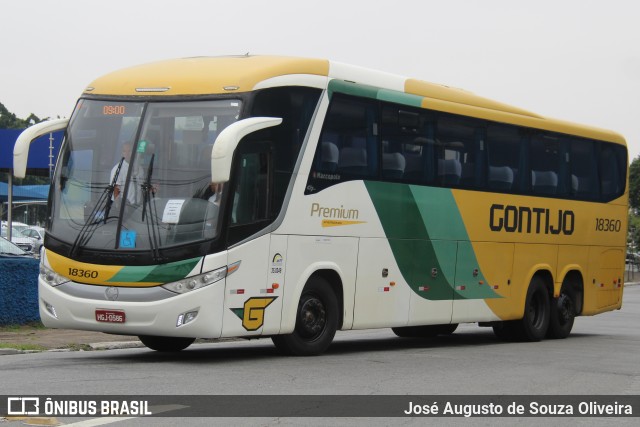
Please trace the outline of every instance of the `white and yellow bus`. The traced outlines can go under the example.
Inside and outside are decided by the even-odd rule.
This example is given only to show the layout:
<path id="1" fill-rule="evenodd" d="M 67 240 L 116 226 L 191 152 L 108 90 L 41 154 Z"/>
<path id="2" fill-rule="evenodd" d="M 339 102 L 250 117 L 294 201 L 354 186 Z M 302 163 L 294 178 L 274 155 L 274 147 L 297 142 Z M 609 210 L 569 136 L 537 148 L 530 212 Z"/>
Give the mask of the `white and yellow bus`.
<path id="1" fill-rule="evenodd" d="M 147 347 L 162 351 L 183 350 L 197 338 L 270 337 L 280 351 L 297 355 L 315 355 L 327 350 L 337 330 L 391 328 L 401 338 L 451 334 L 461 322 L 493 327 L 498 337 L 531 341 L 568 336 L 577 317 L 621 308 L 627 222 L 627 151 L 623 137 L 613 132 L 555 120 L 448 87 L 325 60 L 256 56 L 173 59 L 117 71 L 93 81 L 81 96 L 70 119 L 39 124 L 20 135 L 14 153 L 16 176 L 24 175 L 29 142 L 40 134 L 67 128 L 51 187 L 49 214 L 39 280 L 40 318 L 47 327 L 80 329 L 138 336 Z"/>

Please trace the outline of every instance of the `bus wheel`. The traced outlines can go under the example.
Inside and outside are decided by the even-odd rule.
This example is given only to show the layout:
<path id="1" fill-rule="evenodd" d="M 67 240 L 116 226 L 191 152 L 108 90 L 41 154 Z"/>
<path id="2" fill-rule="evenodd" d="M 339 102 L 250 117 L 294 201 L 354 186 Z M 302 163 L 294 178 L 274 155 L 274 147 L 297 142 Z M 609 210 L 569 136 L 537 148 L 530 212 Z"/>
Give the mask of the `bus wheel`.
<path id="1" fill-rule="evenodd" d="M 493 331 L 497 338 L 506 341 L 514 341 L 517 337 L 517 333 L 516 328 L 513 321 L 502 321 L 500 322 L 496 322 L 493 326 Z"/>
<path id="2" fill-rule="evenodd" d="M 523 340 L 532 342 L 539 341 L 545 337 L 549 326 L 550 314 L 550 308 L 549 295 L 542 278 L 538 277 L 534 277 L 529 286 L 525 304 L 524 317 L 516 324 L 519 337 Z"/>
<path id="3" fill-rule="evenodd" d="M 305 287 L 300 298 L 297 310 L 295 328 L 292 334 L 272 336 L 272 340 L 279 351 L 286 354 L 300 356 L 320 355 L 329 347 L 335 335 L 337 329 L 339 304 L 337 298 L 330 285 L 326 280 L 320 277 L 312 277 Z"/>
<path id="4" fill-rule="evenodd" d="M 154 336 L 139 336 L 140 341 L 147 347 L 153 350 L 164 352 L 177 352 L 185 349 L 191 345 L 195 340 L 195 338 L 166 337 Z"/>
<path id="5" fill-rule="evenodd" d="M 559 298 L 552 300 L 550 310 L 550 317 L 549 328 L 547 334 L 549 338 L 563 339 L 569 336 L 573 326 L 575 318 L 575 308 L 574 299 L 571 293 L 568 289 L 562 289 Z"/>
<path id="6" fill-rule="evenodd" d="M 407 327 L 396 327 L 391 329 L 398 337 L 407 338 L 423 338 L 434 337 L 438 335 L 451 335 L 457 328 L 459 324 L 442 324 L 438 325 L 415 326 Z"/>

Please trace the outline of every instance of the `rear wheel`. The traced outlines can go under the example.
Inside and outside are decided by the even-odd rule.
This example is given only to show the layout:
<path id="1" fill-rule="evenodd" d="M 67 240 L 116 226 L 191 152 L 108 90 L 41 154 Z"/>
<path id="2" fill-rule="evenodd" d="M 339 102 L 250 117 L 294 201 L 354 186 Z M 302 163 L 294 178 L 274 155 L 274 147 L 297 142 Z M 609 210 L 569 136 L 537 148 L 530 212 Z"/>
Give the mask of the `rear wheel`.
<path id="1" fill-rule="evenodd" d="M 164 352 L 177 352 L 185 349 L 191 345 L 195 340 L 195 338 L 166 337 L 154 336 L 139 336 L 140 341 L 147 347 L 153 350 Z"/>
<path id="2" fill-rule="evenodd" d="M 312 277 L 305 287 L 300 298 L 297 311 L 295 328 L 292 334 L 273 336 L 272 340 L 278 350 L 286 354 L 301 356 L 308 356 L 321 354 L 329 347 L 335 335 L 338 326 L 339 306 L 337 298 L 329 283 L 321 277 Z"/>
<path id="3" fill-rule="evenodd" d="M 442 324 L 438 325 L 415 326 L 405 327 L 396 327 L 391 329 L 398 337 L 407 338 L 425 338 L 434 337 L 438 335 L 451 335 L 457 328 L 459 324 Z"/>
<path id="4" fill-rule="evenodd" d="M 550 309 L 549 294 L 542 278 L 535 275 L 529 286 L 526 299 L 524 315 L 522 319 L 515 324 L 518 335 L 522 340 L 532 342 L 539 341 L 545 337 L 549 326 L 550 316 Z"/>
<path id="5" fill-rule="evenodd" d="M 549 328 L 546 336 L 550 338 L 562 339 L 569 336 L 573 326 L 576 314 L 575 301 L 574 295 L 570 286 L 564 286 L 559 297 L 552 300 L 550 310 L 550 317 Z"/>

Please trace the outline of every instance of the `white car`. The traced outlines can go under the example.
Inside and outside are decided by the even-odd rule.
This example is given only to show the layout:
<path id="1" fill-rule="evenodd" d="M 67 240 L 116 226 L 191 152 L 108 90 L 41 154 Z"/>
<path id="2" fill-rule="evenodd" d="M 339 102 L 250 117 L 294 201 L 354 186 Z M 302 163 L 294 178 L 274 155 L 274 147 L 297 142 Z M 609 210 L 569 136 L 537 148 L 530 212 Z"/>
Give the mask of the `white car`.
<path id="1" fill-rule="evenodd" d="M 38 253 L 40 246 L 37 240 L 29 237 L 23 236 L 17 228 L 13 227 L 12 230 L 12 235 L 11 242 L 27 252 L 34 253 Z M 2 237 L 7 238 L 7 228 L 3 227 L 1 233 Z"/>
<path id="2" fill-rule="evenodd" d="M 44 241 L 45 229 L 41 227 L 32 226 L 34 227 L 24 228 L 26 229 L 21 230 L 21 236 L 28 237 L 36 240 L 36 247 L 34 252 L 39 253 Z"/>

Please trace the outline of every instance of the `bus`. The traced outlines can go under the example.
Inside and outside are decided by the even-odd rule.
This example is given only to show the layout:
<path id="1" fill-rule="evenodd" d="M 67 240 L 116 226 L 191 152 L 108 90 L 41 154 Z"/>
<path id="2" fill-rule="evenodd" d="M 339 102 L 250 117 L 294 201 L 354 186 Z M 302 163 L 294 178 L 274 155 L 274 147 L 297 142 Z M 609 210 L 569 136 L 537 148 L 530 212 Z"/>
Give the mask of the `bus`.
<path id="1" fill-rule="evenodd" d="M 294 355 L 317 355 L 328 349 L 337 331 L 390 327 L 398 337 L 430 337 L 453 333 L 461 322 L 490 327 L 500 339 L 526 341 L 568 337 L 576 318 L 621 308 L 628 209 L 627 149 L 623 137 L 614 132 L 552 119 L 455 88 L 327 60 L 268 56 L 195 57 L 163 61 L 116 71 L 95 80 L 84 90 L 70 118 L 38 124 L 24 131 L 14 149 L 15 175 L 24 175 L 30 140 L 56 129 L 66 129 L 49 194 L 48 217 L 39 278 L 39 305 L 42 322 L 47 326 L 138 336 L 149 349 L 179 352 L 198 339 L 270 337 L 279 351 Z"/>

